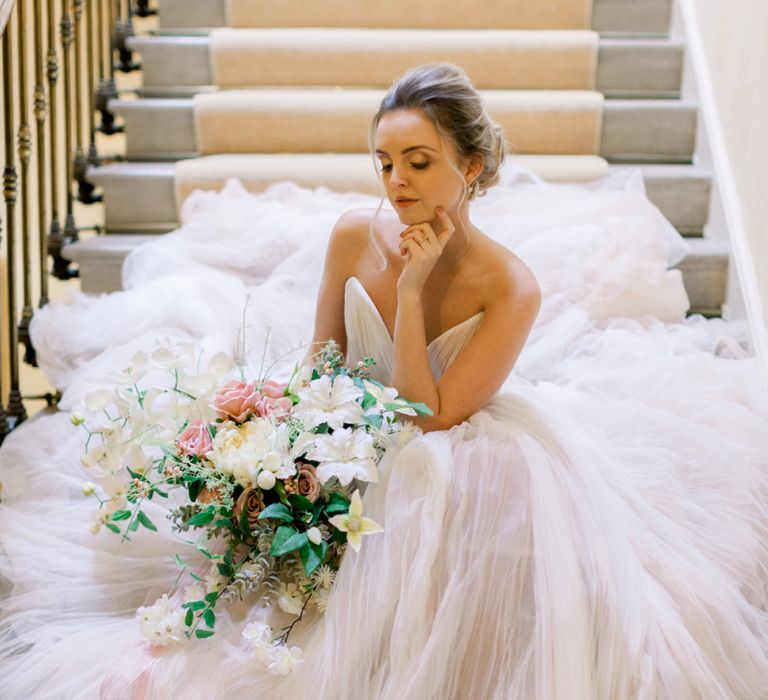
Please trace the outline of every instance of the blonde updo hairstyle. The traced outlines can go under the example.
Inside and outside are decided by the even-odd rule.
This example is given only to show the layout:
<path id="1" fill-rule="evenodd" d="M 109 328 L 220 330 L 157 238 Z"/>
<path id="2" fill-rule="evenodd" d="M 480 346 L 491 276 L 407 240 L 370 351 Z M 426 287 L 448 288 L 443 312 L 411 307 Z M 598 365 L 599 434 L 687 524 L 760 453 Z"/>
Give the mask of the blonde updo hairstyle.
<path id="1" fill-rule="evenodd" d="M 465 186 L 459 207 L 467 197 L 471 201 L 483 195 L 500 180 L 499 170 L 504 161 L 507 147 L 503 129 L 491 119 L 479 94 L 464 70 L 455 64 L 443 61 L 416 66 L 397 78 L 384 97 L 372 121 L 369 133 L 369 148 L 383 193 L 384 183 L 375 155 L 374 137 L 380 121 L 385 114 L 399 110 L 418 110 L 431 121 L 442 138 L 453 143 L 460 163 L 467 163 L 478 154 L 483 158 L 483 169 L 473 182 Z M 378 254 L 383 257 L 373 234 L 374 216 L 370 226 L 371 241 Z M 460 180 L 464 180 L 464 174 L 448 160 Z M 376 214 L 380 211 L 386 197 L 384 193 Z"/>

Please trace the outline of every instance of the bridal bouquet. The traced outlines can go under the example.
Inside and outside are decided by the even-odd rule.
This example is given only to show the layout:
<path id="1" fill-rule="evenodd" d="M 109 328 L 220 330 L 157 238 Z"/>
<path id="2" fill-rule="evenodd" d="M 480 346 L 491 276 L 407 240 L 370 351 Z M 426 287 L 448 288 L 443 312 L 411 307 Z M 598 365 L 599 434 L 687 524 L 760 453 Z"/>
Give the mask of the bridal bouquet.
<path id="1" fill-rule="evenodd" d="M 288 635 L 311 601 L 321 612 L 325 610 L 340 561 L 348 545 L 359 552 L 362 536 L 383 530 L 376 522 L 363 516 L 360 488 L 378 479 L 377 466 L 386 448 L 403 444 L 417 432 L 411 423 L 398 423 L 397 415 L 430 415 L 428 407 L 399 397 L 396 390 L 367 378 L 372 357 L 349 369 L 333 340 L 317 355 L 315 368 L 296 368 L 287 384 L 265 379 L 230 378 L 237 366 L 234 359 L 220 352 L 211 359 L 205 372 L 190 371 L 194 358 L 192 346 L 160 347 L 150 355 L 139 353 L 115 379 L 113 391 L 96 391 L 86 395 L 85 406 L 92 418 L 73 413 L 72 422 L 85 428 L 88 434 L 83 461 L 101 484 L 85 483 L 83 493 L 100 501 L 90 529 L 96 534 L 104 526 L 127 541 L 140 527 L 157 532 L 147 504 L 155 499 L 166 499 L 172 531 L 182 538 L 192 532 L 201 533 L 195 540 L 183 539 L 201 553 L 209 565 L 196 570 L 178 554 L 171 556 L 181 570 L 174 587 L 153 605 L 137 610 L 143 633 L 153 644 L 167 645 L 214 635 L 218 608 L 253 595 L 263 611 L 271 604 L 296 617 L 277 636 L 264 620 L 248 624 L 242 635 L 252 643 L 257 657 L 275 673 L 287 673 L 300 662 L 301 649 L 287 646 Z M 165 385 L 140 388 L 140 381 L 153 367 L 167 369 Z M 191 579 L 185 589 L 177 586 L 185 571 Z"/>

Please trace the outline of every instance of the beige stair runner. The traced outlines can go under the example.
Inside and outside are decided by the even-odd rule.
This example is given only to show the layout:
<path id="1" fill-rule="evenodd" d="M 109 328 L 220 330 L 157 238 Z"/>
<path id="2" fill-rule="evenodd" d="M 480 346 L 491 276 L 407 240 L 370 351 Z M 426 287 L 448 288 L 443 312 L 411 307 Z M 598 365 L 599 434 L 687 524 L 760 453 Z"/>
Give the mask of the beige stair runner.
<path id="1" fill-rule="evenodd" d="M 591 26 L 592 0 L 484 0 L 470 3 L 462 0 L 342 0 L 225 0 L 225 14 L 228 27 L 304 26 L 327 27 L 399 27 L 428 28 L 508 28 L 531 29 L 585 29 Z"/>
<path id="2" fill-rule="evenodd" d="M 384 94 L 384 90 L 353 89 L 345 90 L 307 89 L 286 90 L 266 89 L 235 90 L 195 95 L 194 114 L 197 148 L 202 155 L 221 153 L 330 152 L 360 153 L 369 151 L 367 131 Z M 493 90 L 482 94 L 491 115 L 503 128 L 513 152 L 527 154 L 589 155 L 599 153 L 603 100 L 602 94 L 589 91 L 517 91 Z"/>
<path id="3" fill-rule="evenodd" d="M 478 89 L 594 89 L 599 35 L 593 31 L 469 30 L 419 30 L 290 28 L 286 29 L 215 29 L 210 35 L 210 55 L 214 84 L 225 88 L 255 86 L 340 85 L 354 87 L 389 87 L 395 78 L 413 66 L 434 61 L 447 61 L 463 66 Z"/>
<path id="4" fill-rule="evenodd" d="M 216 155 L 177 161 L 175 181 L 177 213 L 186 198 L 196 189 L 219 190 L 230 176 L 239 179 L 248 191 L 257 192 L 264 190 L 274 182 L 291 181 L 305 188 L 325 187 L 338 192 L 354 191 L 380 195 L 380 189 L 372 157 L 368 153 L 348 154 L 264 154 Z M 516 164 L 531 170 L 549 182 L 584 182 L 599 179 L 608 173 L 608 163 L 599 156 L 518 156 L 508 158 L 512 167 Z"/>

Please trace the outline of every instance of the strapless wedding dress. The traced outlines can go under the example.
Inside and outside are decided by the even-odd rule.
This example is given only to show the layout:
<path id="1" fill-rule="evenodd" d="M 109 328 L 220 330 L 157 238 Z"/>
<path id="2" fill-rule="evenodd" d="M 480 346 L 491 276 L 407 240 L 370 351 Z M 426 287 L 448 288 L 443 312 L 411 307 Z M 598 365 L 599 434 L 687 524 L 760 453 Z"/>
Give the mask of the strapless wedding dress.
<path id="1" fill-rule="evenodd" d="M 629 171 L 596 188 L 548 186 L 524 171 L 507 172 L 507 180 L 472 206 L 476 225 L 520 255 L 536 274 L 544 294 L 542 309 L 514 371 L 488 405 L 457 427 L 420 436 L 387 454 L 363 496 L 364 512 L 385 528 L 345 556 L 325 614 L 312 609 L 288 640 L 304 649 L 304 662 L 293 675 L 273 676 L 250 657 L 241 629 L 258 615 L 277 627 L 292 618 L 281 611 L 234 606 L 219 616 L 216 637 L 154 652 L 141 641 L 134 609 L 166 592 L 178 572 L 168 554 L 184 551 L 164 523 L 161 503 L 148 512 L 161 532 L 142 532 L 120 549 L 111 533 L 88 534 L 90 503 L 80 495 L 82 439 L 67 417 L 87 390 L 107 383 L 107 374 L 161 337 L 194 342 L 204 353 L 231 348 L 244 317 L 252 353 L 244 359 L 258 367 L 263 344 L 282 377 L 302 350 L 280 360 L 285 351 L 309 340 L 323 252 L 333 220 L 346 208 L 377 205 L 375 198 L 280 183 L 261 195 L 248 195 L 233 181 L 220 193 L 197 193 L 186 203 L 183 228 L 132 254 L 123 272 L 127 291 L 97 299 L 81 296 L 38 312 L 32 331 L 43 367 L 65 392 L 60 414 L 38 416 L 11 434 L 0 453 L 0 477 L 5 488 L 0 515 L 0 573 L 13 584 L 0 624 L 0 698 L 231 698 L 235 692 L 253 698 L 348 700 L 456 699 L 625 700 L 768 698 L 768 386 L 761 380 L 745 323 L 684 316 L 688 302 L 679 272 L 667 267 L 684 253 L 685 244 L 644 196 L 637 172 Z M 392 371 L 393 340 L 360 280 L 346 282 L 344 312 L 350 361 L 375 356 L 374 376 L 386 384 Z M 482 312 L 443 332 L 428 348 L 432 371 L 439 377 L 483 321 Z"/>

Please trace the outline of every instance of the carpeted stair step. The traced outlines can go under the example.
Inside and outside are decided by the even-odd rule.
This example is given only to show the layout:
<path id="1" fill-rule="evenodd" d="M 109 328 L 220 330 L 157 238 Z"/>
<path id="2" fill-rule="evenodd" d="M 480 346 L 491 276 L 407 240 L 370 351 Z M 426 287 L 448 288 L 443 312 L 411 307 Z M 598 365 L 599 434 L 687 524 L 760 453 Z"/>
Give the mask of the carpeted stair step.
<path id="1" fill-rule="evenodd" d="M 122 278 L 121 274 L 123 261 L 130 251 L 157 236 L 150 234 L 135 234 L 119 235 L 113 234 L 94 236 L 65 246 L 62 252 L 63 257 L 77 264 L 80 272 L 80 288 L 82 292 L 98 294 L 122 289 Z"/>
<path id="2" fill-rule="evenodd" d="M 144 99 L 111 101 L 109 106 L 125 120 L 127 133 L 127 156 L 129 160 L 170 160 L 212 153 L 291 152 L 359 152 L 367 150 L 367 133 L 370 120 L 383 95 L 383 90 L 272 89 L 267 88 L 200 94 L 191 99 Z M 516 152 L 523 154 L 601 155 L 616 162 L 691 162 L 696 132 L 696 104 L 681 100 L 604 100 L 600 93 L 585 91 L 493 91 L 482 91 L 490 112 L 505 130 Z"/>
<path id="3" fill-rule="evenodd" d="M 667 40 L 598 39 L 593 31 L 454 30 L 432 31 L 423 30 L 313 29 L 219 29 L 204 37 L 147 36 L 130 38 L 129 47 L 141 54 L 143 70 L 142 96 L 186 96 L 213 89 L 259 86 L 327 86 L 388 87 L 395 77 L 411 66 L 437 59 L 463 65 L 479 89 L 595 89 L 610 97 L 675 97 L 679 96 L 684 44 Z"/>
<path id="4" fill-rule="evenodd" d="M 590 29 L 610 34 L 661 35 L 667 34 L 673 0 L 549 0 L 545 2 L 526 2 L 519 0 L 487 0 L 468 9 L 465 4 L 433 0 L 416 3 L 379 3 L 372 0 L 318 0 L 313 3 L 297 0 L 269 3 L 264 0 L 158 0 L 161 32 L 201 32 L 218 27 L 352 26 L 365 27 L 557 29 Z"/>
<path id="5" fill-rule="evenodd" d="M 119 163 L 89 169 L 88 178 L 102 188 L 105 199 L 107 232 L 143 231 L 150 232 L 173 230 L 178 223 L 178 205 L 193 189 L 219 189 L 229 177 L 238 177 L 250 191 L 261 191 L 275 181 L 288 180 L 305 187 L 324 186 L 336 191 L 362 191 L 377 193 L 372 161 L 368 154 L 252 154 L 248 155 L 216 155 L 170 163 Z M 711 175 L 707 170 L 692 165 L 641 165 L 648 197 L 683 235 L 700 236 L 708 217 Z M 596 156 L 512 156 L 509 161 L 529 168 L 549 182 L 585 182 L 599 178 L 609 170 L 607 162 Z M 610 166 L 610 170 L 621 169 L 627 166 Z"/>
<path id="6" fill-rule="evenodd" d="M 155 237 L 151 235 L 119 235 L 96 236 L 65 247 L 64 256 L 78 264 L 80 272 L 81 291 L 89 293 L 102 293 L 122 289 L 121 274 L 123 261 L 130 251 Z M 723 245 L 713 243 L 705 239 L 690 239 L 691 253 L 675 267 L 681 270 L 691 304 L 690 313 L 699 313 L 709 316 L 719 316 L 725 299 L 728 269 L 728 249 Z"/>

